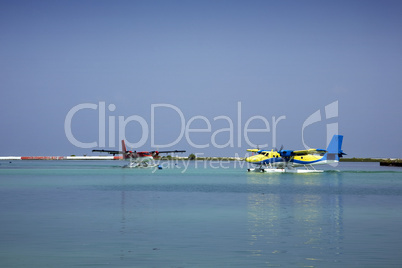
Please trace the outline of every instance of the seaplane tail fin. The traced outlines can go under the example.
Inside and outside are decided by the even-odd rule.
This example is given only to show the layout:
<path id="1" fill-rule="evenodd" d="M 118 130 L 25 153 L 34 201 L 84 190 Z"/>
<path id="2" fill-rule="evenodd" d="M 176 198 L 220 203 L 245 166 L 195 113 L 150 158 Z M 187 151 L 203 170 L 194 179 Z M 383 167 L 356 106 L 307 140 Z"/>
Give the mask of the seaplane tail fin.
<path id="1" fill-rule="evenodd" d="M 127 159 L 128 158 L 127 155 L 127 151 L 125 143 L 125 141 L 123 140 L 121 141 L 122 145 L 123 159 Z"/>
<path id="2" fill-rule="evenodd" d="M 334 135 L 328 146 L 327 151 L 327 159 L 330 160 L 334 160 L 339 161 L 339 157 L 342 157 L 344 154 L 342 150 L 343 135 Z"/>
<path id="3" fill-rule="evenodd" d="M 122 145 L 122 151 L 125 152 L 127 151 L 126 147 L 125 142 L 124 140 L 121 141 Z"/>

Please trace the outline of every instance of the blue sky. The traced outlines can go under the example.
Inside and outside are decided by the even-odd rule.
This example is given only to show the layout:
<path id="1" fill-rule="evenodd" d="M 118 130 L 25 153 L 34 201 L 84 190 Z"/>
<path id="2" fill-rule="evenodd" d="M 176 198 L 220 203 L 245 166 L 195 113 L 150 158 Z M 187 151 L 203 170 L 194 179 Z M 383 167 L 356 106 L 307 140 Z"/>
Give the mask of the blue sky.
<path id="1" fill-rule="evenodd" d="M 83 143 L 101 143 L 100 135 L 105 137 L 105 149 L 119 149 L 120 124 L 119 117 L 126 121 L 124 135 L 131 144 L 143 144 L 139 150 L 150 150 L 152 145 L 151 132 L 154 131 L 154 143 L 160 148 L 177 140 L 174 145 L 164 149 L 184 149 L 188 152 L 214 156 L 244 155 L 249 146 L 244 136 L 245 123 L 254 116 L 259 117 L 251 121 L 247 128 L 260 129 L 270 129 L 264 132 L 248 133 L 247 139 L 253 144 L 266 144 L 270 147 L 283 145 L 288 149 L 303 149 L 303 143 L 311 147 L 325 148 L 328 124 L 338 124 L 339 133 L 345 135 L 343 149 L 351 157 L 402 157 L 401 125 L 402 105 L 402 3 L 398 1 L 0 1 L 0 120 L 1 124 L 0 155 L 75 155 L 90 154 L 91 148 L 78 148 L 66 136 L 65 122 L 68 112 L 79 104 L 96 104 L 96 109 L 81 109 L 71 118 L 71 131 L 75 139 Z M 302 127 L 307 118 L 319 110 L 323 119 L 305 128 L 302 136 Z M 325 106 L 338 101 L 337 116 L 326 119 Z M 105 130 L 103 134 L 99 131 L 99 112 L 103 102 L 105 106 Z M 180 131 L 197 128 L 205 130 L 198 132 L 188 132 L 188 138 Z M 273 118 L 287 117 L 278 122 L 274 135 Z M 144 120 L 148 130 L 138 121 L 139 117 Z M 109 118 L 114 121 L 114 128 L 110 125 Z M 153 122 L 151 116 L 153 106 L 154 110 Z"/>

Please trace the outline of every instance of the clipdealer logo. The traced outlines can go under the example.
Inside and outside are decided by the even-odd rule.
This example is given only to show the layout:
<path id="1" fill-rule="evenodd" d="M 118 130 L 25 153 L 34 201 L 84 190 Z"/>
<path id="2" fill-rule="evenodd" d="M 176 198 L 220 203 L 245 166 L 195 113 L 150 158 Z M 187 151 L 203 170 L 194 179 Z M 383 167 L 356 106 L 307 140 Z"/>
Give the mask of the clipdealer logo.
<path id="1" fill-rule="evenodd" d="M 304 149 L 308 149 L 312 148 L 310 147 L 305 143 L 304 136 L 304 131 L 307 127 L 312 125 L 313 124 L 323 121 L 321 114 L 322 114 L 321 110 L 320 109 L 310 115 L 303 123 L 301 132 L 302 134 L 302 138 L 303 146 L 306 148 Z M 335 101 L 325 106 L 324 111 L 325 116 L 325 120 L 330 120 L 334 121 L 334 118 L 338 118 L 338 101 Z M 326 140 L 327 144 L 326 145 L 328 146 L 333 136 L 334 135 L 338 135 L 338 122 L 334 122 L 332 123 L 327 123 L 326 126 Z"/>
<path id="2" fill-rule="evenodd" d="M 234 147 L 242 147 L 243 141 L 249 146 L 256 147 L 257 145 L 250 140 L 249 133 L 270 133 L 272 130 L 272 143 L 275 147 L 276 141 L 276 133 L 279 122 L 287 117 L 283 115 L 278 117 L 272 116 L 271 124 L 265 116 L 257 115 L 248 118 L 243 124 L 242 115 L 242 106 L 241 102 L 237 102 L 237 118 L 234 120 L 226 115 L 220 115 L 213 118 L 213 122 L 203 115 L 197 115 L 192 117 L 187 120 L 183 112 L 176 105 L 162 103 L 160 104 L 151 104 L 151 108 L 150 113 L 151 117 L 149 122 L 139 115 L 132 115 L 127 117 L 111 115 L 108 116 L 108 130 L 106 131 L 106 112 L 114 112 L 117 107 L 113 104 L 108 104 L 107 110 L 105 101 L 102 101 L 97 104 L 91 103 L 85 103 L 79 104 L 70 109 L 65 118 L 64 127 L 66 136 L 70 143 L 79 148 L 94 148 L 98 147 L 102 148 L 106 147 L 106 132 L 108 133 L 108 145 L 110 149 L 115 147 L 116 130 L 117 131 L 119 140 L 126 140 L 126 146 L 133 148 L 138 148 L 146 144 L 150 137 L 151 147 L 164 148 L 174 146 L 180 142 L 184 138 L 191 147 L 199 149 L 211 147 L 219 148 Z M 72 129 L 72 123 L 75 116 L 79 116 L 79 112 L 86 109 L 98 111 L 98 141 L 86 142 L 79 141 L 74 135 Z M 180 121 L 180 132 L 175 140 L 166 144 L 158 144 L 155 139 L 156 119 L 163 114 L 163 109 L 169 109 L 175 112 Z M 132 143 L 125 137 L 126 128 L 129 123 L 138 123 L 141 127 L 141 133 L 137 134 L 141 137 L 138 142 Z M 210 142 L 203 144 L 198 144 L 193 141 L 192 137 L 192 133 L 211 133 Z M 230 127 L 221 128 L 212 132 L 212 124 L 217 121 L 223 121 Z M 228 133 L 228 140 L 224 143 L 218 143 L 216 136 L 221 133 Z M 260 128 L 251 128 L 250 125 L 253 121 L 261 121 L 264 127 Z M 196 121 L 201 121 L 207 126 L 204 128 L 194 128 L 192 124 Z M 261 147 L 267 147 L 268 144 L 260 144 Z M 235 140 L 235 133 L 237 137 Z"/>
<path id="3" fill-rule="evenodd" d="M 150 115 L 151 115 L 149 123 L 141 116 L 135 114 L 127 117 L 123 116 L 109 115 L 116 110 L 116 105 L 110 104 L 106 107 L 106 102 L 101 101 L 97 104 L 93 103 L 85 103 L 79 104 L 70 109 L 65 118 L 64 126 L 65 134 L 70 143 L 77 147 L 86 149 L 93 148 L 115 148 L 116 144 L 116 130 L 118 135 L 118 140 L 126 140 L 126 145 L 131 148 L 139 148 L 143 146 L 150 140 L 152 148 L 168 148 L 176 145 L 184 138 L 191 147 L 198 149 L 207 148 L 212 146 L 216 148 L 237 147 L 242 147 L 243 141 L 250 147 L 257 147 L 257 143 L 254 143 L 250 140 L 249 133 L 272 133 L 272 147 L 276 147 L 277 131 L 279 122 L 286 119 L 285 115 L 271 117 L 271 122 L 265 117 L 261 115 L 254 115 L 243 122 L 242 115 L 242 104 L 239 100 L 237 104 L 237 118 L 233 119 L 226 115 L 221 115 L 214 117 L 212 122 L 206 117 L 202 115 L 196 115 L 186 120 L 184 113 L 175 105 L 163 103 L 155 104 L 151 104 Z M 98 141 L 84 142 L 78 140 L 75 136 L 72 130 L 72 123 L 75 117 L 79 115 L 80 111 L 89 109 L 97 111 L 98 115 Z M 164 144 L 157 143 L 155 139 L 155 123 L 157 118 L 163 115 L 163 109 L 169 109 L 175 112 L 180 122 L 180 132 L 174 141 Z M 308 116 L 306 120 L 302 123 L 301 132 L 303 146 L 307 149 L 311 148 L 305 143 L 304 134 L 306 128 L 316 123 L 323 121 L 321 109 Z M 141 129 L 140 138 L 138 142 L 132 143 L 125 136 L 127 124 L 136 123 L 140 125 Z M 335 101 L 325 106 L 324 113 L 326 121 L 338 117 L 338 101 Z M 210 142 L 203 144 L 198 144 L 193 141 L 192 137 L 192 133 L 211 133 Z M 327 146 L 333 135 L 338 134 L 338 122 L 334 122 L 326 124 L 326 128 Z M 222 128 L 212 131 L 212 124 L 217 121 L 224 121 L 229 127 Z M 228 140 L 224 143 L 218 143 L 216 137 L 219 133 L 228 133 Z M 259 121 L 263 123 L 264 128 L 251 128 L 250 125 L 253 121 Z M 195 128 L 192 126 L 195 121 L 201 121 L 207 126 L 204 128 Z M 260 148 L 268 147 L 268 144 L 258 144 Z M 108 133 L 108 142 L 106 145 L 106 133 Z M 108 124 L 106 129 L 106 120 Z"/>

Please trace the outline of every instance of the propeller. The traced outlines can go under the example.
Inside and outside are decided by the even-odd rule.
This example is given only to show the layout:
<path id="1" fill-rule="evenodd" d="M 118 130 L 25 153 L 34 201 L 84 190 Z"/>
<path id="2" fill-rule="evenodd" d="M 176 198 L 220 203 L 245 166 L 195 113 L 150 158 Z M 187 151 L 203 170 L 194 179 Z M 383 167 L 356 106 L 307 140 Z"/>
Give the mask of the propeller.
<path id="1" fill-rule="evenodd" d="M 280 149 L 277 151 L 284 161 L 285 168 L 287 168 L 289 163 L 294 156 L 293 151 L 286 150 L 282 150 L 285 148 L 283 147 L 285 146 L 281 145 Z"/>
<path id="2" fill-rule="evenodd" d="M 281 152 L 283 150 L 284 146 L 282 144 L 278 152 Z"/>

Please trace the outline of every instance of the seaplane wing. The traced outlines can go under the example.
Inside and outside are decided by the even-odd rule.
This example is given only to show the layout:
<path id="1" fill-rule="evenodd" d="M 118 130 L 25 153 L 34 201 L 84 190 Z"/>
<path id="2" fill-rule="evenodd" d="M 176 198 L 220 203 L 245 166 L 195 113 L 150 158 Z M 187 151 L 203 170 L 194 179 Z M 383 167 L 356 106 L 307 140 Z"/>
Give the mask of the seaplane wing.
<path id="1" fill-rule="evenodd" d="M 122 154 L 126 153 L 122 151 L 108 150 L 92 150 L 92 152 L 100 152 L 112 154 L 114 155 L 118 154 Z"/>
<path id="2" fill-rule="evenodd" d="M 292 154 L 296 156 L 299 156 L 313 154 L 318 154 L 325 153 L 328 151 L 321 149 L 309 149 L 307 150 L 301 150 L 293 151 Z"/>
<path id="3" fill-rule="evenodd" d="M 257 152 L 261 150 L 258 149 L 247 149 L 248 152 Z"/>
<path id="4" fill-rule="evenodd" d="M 153 151 L 149 152 L 153 154 L 155 153 L 159 153 L 157 154 L 162 153 L 183 153 L 187 151 L 183 150 L 173 150 L 171 151 Z"/>

